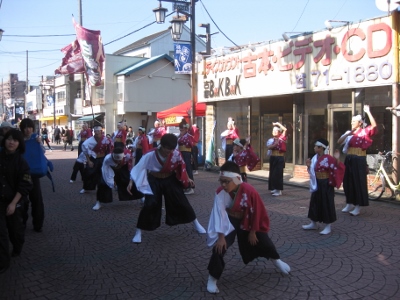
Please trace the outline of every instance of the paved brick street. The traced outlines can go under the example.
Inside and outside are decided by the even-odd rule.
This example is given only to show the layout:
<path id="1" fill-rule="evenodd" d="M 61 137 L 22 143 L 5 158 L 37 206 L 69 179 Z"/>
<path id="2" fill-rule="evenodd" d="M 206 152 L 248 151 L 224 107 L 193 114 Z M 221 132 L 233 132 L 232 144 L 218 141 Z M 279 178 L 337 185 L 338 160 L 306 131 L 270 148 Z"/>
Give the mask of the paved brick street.
<path id="1" fill-rule="evenodd" d="M 343 195 L 336 195 L 338 220 L 332 226 L 332 234 L 323 237 L 316 231 L 303 231 L 301 225 L 309 223 L 307 219 L 309 192 L 306 188 L 286 185 L 283 196 L 274 198 L 268 191 L 266 181 L 250 179 L 265 201 L 271 220 L 271 236 L 283 260 L 291 266 L 291 276 L 283 276 L 277 272 L 270 261 L 259 259 L 245 266 L 242 262 L 236 245 L 227 251 L 225 272 L 218 284 L 220 292 L 217 296 L 206 292 L 207 266 L 211 251 L 206 245 L 206 237 L 196 233 L 191 224 L 169 227 L 164 224 L 155 232 L 143 232 L 142 243 L 138 245 L 131 242 L 140 208 L 138 201 L 119 202 L 115 193 L 113 202 L 96 211 L 91 209 L 95 201 L 95 193 L 79 194 L 82 182 L 68 183 L 77 151 L 62 151 L 60 146 L 47 155 L 55 164 L 54 176 L 56 187 L 56 194 L 51 191 L 50 181 L 46 178 L 41 179 L 45 202 L 46 216 L 42 234 L 33 231 L 30 217 L 26 233 L 26 241 L 21 256 L 13 259 L 9 270 L 0 276 L 0 299 L 217 299 L 380 299 L 400 299 L 400 205 L 386 202 L 371 202 L 369 207 L 363 209 L 361 216 L 353 217 L 340 211 L 344 203 Z M 217 183 L 218 173 L 200 171 L 196 178 L 196 194 L 188 196 L 202 225 L 206 228 Z"/>

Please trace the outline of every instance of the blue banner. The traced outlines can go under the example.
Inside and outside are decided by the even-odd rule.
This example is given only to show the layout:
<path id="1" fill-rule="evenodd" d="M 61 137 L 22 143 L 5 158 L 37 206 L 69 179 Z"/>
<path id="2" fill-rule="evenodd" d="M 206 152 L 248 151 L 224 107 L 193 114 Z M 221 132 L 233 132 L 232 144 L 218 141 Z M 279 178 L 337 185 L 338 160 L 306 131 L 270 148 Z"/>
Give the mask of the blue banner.
<path id="1" fill-rule="evenodd" d="M 175 55 L 174 54 L 175 72 L 177 74 L 191 74 L 192 72 L 192 55 L 191 46 L 190 44 L 186 44 L 174 43 Z"/>

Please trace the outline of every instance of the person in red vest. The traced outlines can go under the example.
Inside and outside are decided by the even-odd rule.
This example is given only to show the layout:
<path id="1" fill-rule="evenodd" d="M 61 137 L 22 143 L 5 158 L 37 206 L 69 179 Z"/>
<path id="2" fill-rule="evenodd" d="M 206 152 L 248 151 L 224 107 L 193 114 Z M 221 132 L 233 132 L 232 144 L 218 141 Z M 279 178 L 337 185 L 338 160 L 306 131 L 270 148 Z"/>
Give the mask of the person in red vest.
<path id="1" fill-rule="evenodd" d="M 134 142 L 135 154 L 135 164 L 136 164 L 140 161 L 141 157 L 149 151 L 149 144 L 148 139 L 145 133 L 145 131 L 146 131 L 144 127 L 139 127 L 138 130 L 138 135 Z"/>

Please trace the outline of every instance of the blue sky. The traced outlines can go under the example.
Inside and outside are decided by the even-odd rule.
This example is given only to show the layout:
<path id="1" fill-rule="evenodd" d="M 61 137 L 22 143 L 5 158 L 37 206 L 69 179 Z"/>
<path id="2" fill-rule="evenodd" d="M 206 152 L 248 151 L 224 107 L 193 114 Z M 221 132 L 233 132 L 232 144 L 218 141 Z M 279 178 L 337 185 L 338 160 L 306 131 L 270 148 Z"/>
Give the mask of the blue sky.
<path id="1" fill-rule="evenodd" d="M 291 31 L 300 32 L 324 30 L 324 20 L 330 19 L 354 22 L 386 15 L 388 13 L 378 9 L 374 0 L 200 0 L 196 5 L 196 23 L 211 23 L 211 32 L 221 32 L 212 36 L 212 47 L 234 46 L 222 33 L 222 32 L 237 45 L 282 39 L 282 33 Z M 0 28 L 5 31 L 0 44 L 0 77 L 5 79 L 9 73 L 18 73 L 20 80 L 26 80 L 26 50 L 28 50 L 28 78 L 31 85 L 38 84 L 42 75 L 54 75 L 54 70 L 60 65 L 63 54 L 58 50 L 75 40 L 74 36 L 21 37 L 21 35 L 61 35 L 74 34 L 72 15 L 78 20 L 78 0 L 0 0 Z M 160 4 L 155 0 L 82 0 L 83 26 L 95 30 L 100 30 L 105 46 L 105 53 L 111 53 L 147 35 L 166 29 L 170 23 L 152 25 L 116 42 L 112 41 L 137 30 L 155 21 L 152 10 Z M 163 6 L 172 11 L 171 3 L 163 2 Z M 204 29 L 197 27 L 196 34 L 204 33 Z"/>

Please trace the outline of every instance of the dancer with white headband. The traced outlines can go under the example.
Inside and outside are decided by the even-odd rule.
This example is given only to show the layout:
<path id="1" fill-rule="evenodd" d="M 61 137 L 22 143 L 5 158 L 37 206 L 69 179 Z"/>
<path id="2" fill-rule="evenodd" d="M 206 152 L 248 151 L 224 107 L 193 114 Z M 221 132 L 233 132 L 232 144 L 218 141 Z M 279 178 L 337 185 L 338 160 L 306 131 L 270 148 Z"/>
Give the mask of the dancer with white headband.
<path id="1" fill-rule="evenodd" d="M 126 187 L 129 182 L 129 161 L 132 159 L 131 154 L 127 148 L 125 152 L 124 144 L 121 142 L 115 142 L 113 152 L 105 156 L 102 166 L 102 177 L 97 188 L 96 198 L 97 200 L 93 208 L 96 211 L 100 209 L 103 204 L 113 202 L 113 189 L 116 184 L 117 187 L 119 201 L 123 201 L 141 199 L 144 195 L 137 190 L 135 185 L 133 186 L 130 193 L 127 192 Z"/>
<path id="2" fill-rule="evenodd" d="M 180 132 L 178 136 L 178 146 L 186 166 L 186 171 L 190 179 L 194 182 L 194 179 L 192 165 L 192 149 L 195 142 L 193 132 L 192 126 L 185 121 L 183 118 L 179 125 L 179 130 Z M 184 193 L 187 195 L 194 194 L 194 186 L 185 189 Z"/>
<path id="3" fill-rule="evenodd" d="M 278 122 L 273 122 L 272 141 L 269 139 L 266 144 L 268 151 L 271 151 L 270 156 L 269 165 L 270 163 L 269 171 L 268 188 L 271 192 L 273 196 L 281 196 L 283 188 L 283 170 L 285 166 L 285 160 L 284 156 L 286 152 L 286 146 L 287 138 L 286 134 L 287 128 Z"/>
<path id="4" fill-rule="evenodd" d="M 347 213 L 349 212 L 352 216 L 356 216 L 360 214 L 360 206 L 369 206 L 368 196 L 367 173 L 366 150 L 372 145 L 373 141 L 371 137 L 377 133 L 377 124 L 370 111 L 369 105 L 364 105 L 364 111 L 372 124 L 366 127 L 361 115 L 353 116 L 351 123 L 351 130 L 349 130 L 338 139 L 337 143 L 340 145 L 344 145 L 343 152 L 347 154 L 344 163 L 346 167 L 345 173 L 343 181 L 343 186 L 346 198 L 346 205 L 342 210 L 342 212 Z"/>
<path id="5" fill-rule="evenodd" d="M 221 140 L 221 146 L 225 152 L 225 160 L 227 161 L 231 155 L 233 151 L 233 141 L 238 138 L 239 138 L 239 131 L 237 127 L 235 126 L 235 122 L 233 118 L 229 116 L 227 124 L 227 130 L 223 131 L 220 136 Z"/>
<path id="6" fill-rule="evenodd" d="M 138 190 L 145 195 L 145 200 L 138 219 L 136 233 L 132 240 L 133 243 L 141 243 L 142 234 L 142 230 L 153 231 L 160 227 L 163 208 L 162 202 L 164 197 L 165 224 L 171 226 L 188 223 L 192 222 L 197 233 L 207 233 L 197 220 L 196 215 L 183 190 L 193 186 L 194 182 L 187 175 L 185 163 L 180 152 L 176 149 L 177 145 L 177 137 L 173 134 L 165 134 L 160 141 L 160 145 L 156 148 L 151 149 L 148 153 L 143 156 L 139 163 L 135 165 L 130 174 L 130 181 L 127 189 L 130 194 L 132 188 L 135 183 Z"/>
<path id="7" fill-rule="evenodd" d="M 334 157 L 329 154 L 329 144 L 327 140 L 321 138 L 316 141 L 314 148 L 315 154 L 312 159 L 307 159 L 306 163 L 308 171 L 310 175 L 310 189 L 311 195 L 308 216 L 311 220 L 310 224 L 301 226 L 305 230 L 316 230 L 318 227 L 316 222 L 321 222 L 325 224 L 325 228 L 319 234 L 324 235 L 331 233 L 331 224 L 336 221 L 336 213 L 334 199 L 335 194 L 334 187 L 339 188 L 342 184 L 345 168 L 344 164 L 339 161 L 340 154 L 340 150 L 335 150 Z"/>
<path id="8" fill-rule="evenodd" d="M 135 164 L 136 164 L 140 161 L 141 157 L 149 151 L 149 144 L 148 139 L 145 133 L 146 131 L 146 129 L 145 128 L 140 126 L 138 129 L 138 135 L 133 144 L 133 146 L 135 150 Z"/>
<path id="9" fill-rule="evenodd" d="M 235 139 L 233 143 L 233 152 L 229 160 L 235 162 L 239 166 L 240 170 L 240 174 L 243 182 L 247 182 L 247 175 L 246 171 L 247 167 L 251 172 L 260 160 L 260 159 L 254 152 L 250 144 L 250 136 L 246 139 Z"/>
<path id="10" fill-rule="evenodd" d="M 282 261 L 272 241 L 268 236 L 268 232 L 270 228 L 270 223 L 267 211 L 264 203 L 255 188 L 248 183 L 242 182 L 240 172 L 239 166 L 233 162 L 228 161 L 221 166 L 219 181 L 221 185 L 216 191 L 214 203 L 208 226 L 208 238 L 207 243 L 209 247 L 213 247 L 212 254 L 208 266 L 209 275 L 207 285 L 208 292 L 213 293 L 218 293 L 217 281 L 220 279 L 224 269 L 225 263 L 223 259 L 227 249 L 231 247 L 237 237 L 240 252 L 243 262 L 247 264 L 256 258 L 261 257 L 271 259 L 275 267 L 283 274 L 289 274 L 290 270 L 289 265 Z"/>

